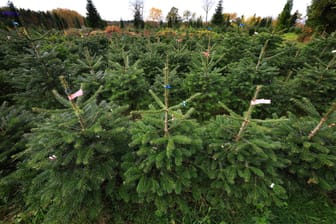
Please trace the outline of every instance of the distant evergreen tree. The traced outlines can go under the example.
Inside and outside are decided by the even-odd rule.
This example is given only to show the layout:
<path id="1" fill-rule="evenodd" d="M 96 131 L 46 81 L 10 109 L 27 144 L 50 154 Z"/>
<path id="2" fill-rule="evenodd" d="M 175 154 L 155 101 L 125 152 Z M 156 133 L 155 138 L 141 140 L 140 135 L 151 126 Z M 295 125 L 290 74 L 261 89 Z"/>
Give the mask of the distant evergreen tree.
<path id="1" fill-rule="evenodd" d="M 7 2 L 9 3 L 7 3 L 10 10 L 12 19 L 20 24 L 19 12 L 18 14 L 17 10 L 16 7 L 15 7 L 13 2 L 9 1 Z"/>
<path id="2" fill-rule="evenodd" d="M 313 0 L 311 5 L 308 9 L 308 14 L 307 12 L 308 17 L 307 24 L 313 28 L 317 31 L 325 31 L 329 33 L 336 31 L 336 4 L 335 0 Z"/>
<path id="3" fill-rule="evenodd" d="M 124 22 L 121 18 L 120 20 L 120 24 L 119 25 L 122 30 L 125 26 Z"/>
<path id="4" fill-rule="evenodd" d="M 144 22 L 141 14 L 139 10 L 137 10 L 134 15 L 134 27 L 138 29 L 140 29 L 144 28 Z"/>
<path id="5" fill-rule="evenodd" d="M 218 3 L 218 4 L 215 10 L 215 13 L 212 18 L 211 22 L 212 24 L 220 26 L 221 25 L 224 23 L 223 11 L 223 7 L 222 5 L 223 1 L 221 0 Z"/>
<path id="6" fill-rule="evenodd" d="M 287 30 L 295 25 L 296 20 L 298 16 L 298 12 L 294 13 L 296 14 L 291 15 L 291 13 L 293 6 L 293 0 L 287 0 L 287 2 L 284 7 L 278 18 L 277 24 L 276 26 L 278 30 L 283 30 L 283 29 Z"/>
<path id="7" fill-rule="evenodd" d="M 134 19 L 133 24 L 134 22 L 134 27 L 137 29 L 143 29 L 144 27 L 143 12 L 144 4 L 142 0 L 135 0 L 135 1 L 131 3 L 132 7 L 133 7 L 134 15 Z"/>
<path id="8" fill-rule="evenodd" d="M 104 22 L 101 18 L 96 8 L 91 0 L 87 0 L 87 4 L 86 6 L 87 12 L 86 23 L 89 27 L 96 28 L 103 28 L 104 26 Z"/>
<path id="9" fill-rule="evenodd" d="M 273 18 L 271 17 L 263 17 L 260 22 L 259 25 L 259 27 L 271 27 L 272 25 Z"/>
<path id="10" fill-rule="evenodd" d="M 166 19 L 168 22 L 168 27 L 176 27 L 180 24 L 182 20 L 178 13 L 178 9 L 176 7 L 172 7 L 166 18 Z"/>

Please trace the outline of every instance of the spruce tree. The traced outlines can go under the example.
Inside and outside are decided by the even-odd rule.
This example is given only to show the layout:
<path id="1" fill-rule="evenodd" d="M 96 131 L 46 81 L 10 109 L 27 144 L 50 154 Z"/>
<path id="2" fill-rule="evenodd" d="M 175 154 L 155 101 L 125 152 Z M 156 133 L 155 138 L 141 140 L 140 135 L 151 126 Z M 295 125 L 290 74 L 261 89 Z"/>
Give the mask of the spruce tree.
<path id="1" fill-rule="evenodd" d="M 224 2 L 221 0 L 219 0 L 218 5 L 216 7 L 215 12 L 212 18 L 211 23 L 215 25 L 220 26 L 224 23 L 223 8 L 222 3 Z"/>
<path id="2" fill-rule="evenodd" d="M 100 15 L 97 10 L 92 1 L 93 0 L 87 0 L 87 6 L 86 4 L 87 13 L 86 22 L 89 27 L 96 28 L 102 28 L 105 26 L 104 22 L 101 18 Z"/>

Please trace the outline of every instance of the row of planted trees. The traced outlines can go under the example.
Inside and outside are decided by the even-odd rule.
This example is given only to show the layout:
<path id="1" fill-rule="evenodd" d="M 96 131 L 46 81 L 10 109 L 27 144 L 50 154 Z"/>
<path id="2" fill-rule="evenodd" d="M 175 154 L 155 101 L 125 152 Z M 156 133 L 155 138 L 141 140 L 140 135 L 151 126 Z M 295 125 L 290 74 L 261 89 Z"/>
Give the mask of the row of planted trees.
<path id="1" fill-rule="evenodd" d="M 108 38 L 101 36 L 80 38 L 66 37 L 53 33 L 42 36 L 23 29 L 1 37 L 7 44 L 1 45 L 0 62 L 1 99 L 6 102 L 1 105 L 0 202 L 3 221 L 25 223 L 123 223 L 127 222 L 140 223 L 260 223 L 264 222 L 279 223 L 308 222 L 313 221 L 331 223 L 334 215 L 335 169 L 335 107 L 333 94 L 335 83 L 335 53 L 336 39 L 332 35 L 315 40 L 304 46 L 284 42 L 279 35 L 265 33 L 252 36 L 234 33 L 220 35 L 207 31 L 174 37 L 170 34 L 145 37 L 121 35 Z M 295 210 L 299 203 L 302 212 Z"/>

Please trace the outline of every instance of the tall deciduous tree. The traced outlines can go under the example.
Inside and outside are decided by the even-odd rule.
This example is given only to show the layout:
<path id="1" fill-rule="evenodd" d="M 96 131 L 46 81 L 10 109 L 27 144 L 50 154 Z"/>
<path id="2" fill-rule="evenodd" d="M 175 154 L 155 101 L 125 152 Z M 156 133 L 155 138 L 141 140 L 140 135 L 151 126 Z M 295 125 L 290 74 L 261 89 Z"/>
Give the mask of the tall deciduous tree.
<path id="1" fill-rule="evenodd" d="M 308 17 L 307 24 L 313 28 L 317 31 L 325 31 L 329 33 L 336 31 L 336 4 L 335 0 L 312 0 L 312 3 L 310 7 L 308 7 Z"/>
<path id="2" fill-rule="evenodd" d="M 144 24 L 143 15 L 144 4 L 143 0 L 133 0 L 135 1 L 131 1 L 130 3 L 133 9 L 134 15 L 134 27 L 138 29 L 143 28 L 144 28 Z"/>
<path id="3" fill-rule="evenodd" d="M 216 8 L 215 13 L 212 18 L 212 24 L 217 25 L 218 25 L 218 26 L 223 24 L 224 22 L 223 11 L 223 7 L 222 5 L 223 1 L 221 0 L 219 0 L 218 4 Z"/>
<path id="4" fill-rule="evenodd" d="M 151 20 L 159 22 L 162 18 L 162 10 L 157 8 L 152 7 L 150 10 L 149 17 Z"/>
<path id="5" fill-rule="evenodd" d="M 87 0 L 87 4 L 86 6 L 87 12 L 86 23 L 89 27 L 96 28 L 102 28 L 106 25 L 104 21 L 101 19 L 100 15 L 97 10 L 92 1 L 93 0 Z"/>
<path id="6" fill-rule="evenodd" d="M 213 7 L 214 3 L 214 1 L 212 0 L 203 0 L 203 4 L 202 7 L 206 14 L 205 21 L 207 24 L 208 20 L 208 14 L 212 7 Z"/>

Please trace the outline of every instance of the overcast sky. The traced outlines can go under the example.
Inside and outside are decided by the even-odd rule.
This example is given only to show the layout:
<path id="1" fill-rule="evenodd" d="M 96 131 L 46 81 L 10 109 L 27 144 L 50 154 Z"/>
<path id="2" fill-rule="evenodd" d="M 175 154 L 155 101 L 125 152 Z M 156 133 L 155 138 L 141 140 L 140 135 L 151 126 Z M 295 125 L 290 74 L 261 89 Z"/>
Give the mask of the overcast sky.
<path id="1" fill-rule="evenodd" d="M 245 18 L 255 14 L 258 16 L 264 17 L 268 16 L 277 17 L 282 10 L 287 0 L 223 0 L 223 13 L 231 13 L 236 12 L 240 16 L 244 14 Z M 12 1 L 16 7 L 34 10 L 39 11 L 37 10 L 45 11 L 60 8 L 65 8 L 75 10 L 84 16 L 86 13 L 86 0 L 12 0 Z M 148 18 L 149 10 L 153 7 L 162 9 L 164 18 L 172 7 L 177 7 L 181 16 L 186 9 L 192 12 L 195 12 L 199 16 L 205 17 L 205 13 L 202 7 L 203 0 L 144 0 L 144 19 Z M 130 5 L 129 0 L 92 0 L 102 18 L 106 20 L 131 20 L 133 14 Z M 293 11 L 299 10 L 301 14 L 305 15 L 307 6 L 311 4 L 311 0 L 294 0 Z M 218 2 L 218 0 L 214 0 L 215 4 L 209 14 L 210 19 Z M 8 0 L 0 0 L 0 6 L 6 6 Z"/>

